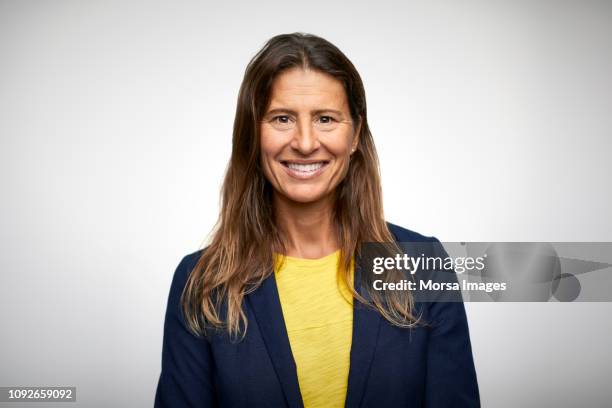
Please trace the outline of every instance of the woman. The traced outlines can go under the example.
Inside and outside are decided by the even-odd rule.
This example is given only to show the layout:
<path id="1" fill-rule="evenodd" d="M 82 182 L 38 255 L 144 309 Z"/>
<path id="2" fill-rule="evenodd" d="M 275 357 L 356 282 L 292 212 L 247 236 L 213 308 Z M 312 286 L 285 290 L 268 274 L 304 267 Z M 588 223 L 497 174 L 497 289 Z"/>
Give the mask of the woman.
<path id="1" fill-rule="evenodd" d="M 165 322 L 161 372 L 155 400 L 155 407 L 413 407 L 479 407 L 479 396 L 463 302 L 417 303 L 409 291 L 375 291 L 372 286 L 373 276 L 355 263 L 362 242 L 439 242 L 384 221 L 377 157 L 367 120 L 365 93 L 360 76 L 345 55 L 329 42 L 316 36 L 295 33 L 272 38 L 248 65 L 239 94 L 233 133 L 233 149 L 222 190 L 222 204 L 218 223 L 208 248 L 186 256 L 178 265 L 172 282 Z"/>

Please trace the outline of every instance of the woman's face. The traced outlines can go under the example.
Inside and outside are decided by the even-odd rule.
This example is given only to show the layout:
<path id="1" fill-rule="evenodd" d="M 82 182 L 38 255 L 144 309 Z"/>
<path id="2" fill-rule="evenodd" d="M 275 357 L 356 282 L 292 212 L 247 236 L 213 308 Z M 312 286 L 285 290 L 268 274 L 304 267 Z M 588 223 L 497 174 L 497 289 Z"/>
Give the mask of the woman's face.
<path id="1" fill-rule="evenodd" d="M 357 146 L 360 123 L 354 128 L 351 118 L 346 94 L 342 83 L 330 75 L 309 69 L 294 68 L 280 73 L 273 83 L 269 105 L 260 126 L 261 144 L 261 162 L 265 176 L 273 186 L 276 194 L 291 201 L 303 203 L 311 203 L 327 199 L 347 173 L 351 153 Z"/>

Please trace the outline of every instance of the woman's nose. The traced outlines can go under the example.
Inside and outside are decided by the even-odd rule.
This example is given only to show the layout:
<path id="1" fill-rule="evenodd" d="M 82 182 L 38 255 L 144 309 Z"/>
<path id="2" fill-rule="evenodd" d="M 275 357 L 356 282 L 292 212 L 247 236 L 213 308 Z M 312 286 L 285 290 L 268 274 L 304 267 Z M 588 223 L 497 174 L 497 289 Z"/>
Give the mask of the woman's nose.
<path id="1" fill-rule="evenodd" d="M 319 147 L 319 142 L 317 132 L 314 128 L 313 123 L 307 120 L 303 120 L 298 122 L 295 131 L 294 136 L 293 143 L 292 147 L 297 150 L 304 154 L 309 154 L 314 151 Z"/>

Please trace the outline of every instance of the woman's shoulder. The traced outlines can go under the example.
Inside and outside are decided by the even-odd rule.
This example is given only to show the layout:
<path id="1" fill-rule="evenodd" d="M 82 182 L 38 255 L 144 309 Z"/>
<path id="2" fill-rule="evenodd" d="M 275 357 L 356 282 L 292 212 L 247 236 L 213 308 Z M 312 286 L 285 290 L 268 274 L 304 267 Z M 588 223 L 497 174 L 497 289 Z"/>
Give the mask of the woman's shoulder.
<path id="1" fill-rule="evenodd" d="M 386 221 L 386 223 L 390 231 L 394 236 L 397 242 L 439 242 L 438 239 L 432 236 L 426 236 L 419 233 Z"/>
<path id="2" fill-rule="evenodd" d="M 387 222 L 387 226 L 394 237 L 397 243 L 400 243 L 400 247 L 408 253 L 420 254 L 428 256 L 439 256 L 443 258 L 447 257 L 448 255 L 441 242 L 434 236 L 427 236 L 403 227 Z"/>
<path id="3" fill-rule="evenodd" d="M 187 282 L 189 276 L 195 267 L 199 260 L 205 250 L 205 248 L 187 254 L 182 257 L 175 270 L 172 281 L 171 288 L 171 295 L 177 296 L 181 293 Z"/>
<path id="4" fill-rule="evenodd" d="M 185 268 L 189 268 L 193 269 L 205 250 L 207 248 L 204 248 L 184 255 L 179 264 L 179 266 L 184 266 Z"/>

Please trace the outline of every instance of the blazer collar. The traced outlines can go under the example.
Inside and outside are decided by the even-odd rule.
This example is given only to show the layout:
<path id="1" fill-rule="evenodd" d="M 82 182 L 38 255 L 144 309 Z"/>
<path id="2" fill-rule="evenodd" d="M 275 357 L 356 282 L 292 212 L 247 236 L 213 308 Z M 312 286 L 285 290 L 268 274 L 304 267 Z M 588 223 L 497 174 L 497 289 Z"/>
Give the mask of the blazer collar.
<path id="1" fill-rule="evenodd" d="M 345 404 L 345 408 L 355 408 L 359 407 L 364 393 L 374 354 L 378 340 L 381 318 L 380 313 L 364 305 L 360 302 L 354 300 L 353 315 L 353 329 L 347 393 Z M 371 299 L 362 282 L 362 273 L 361 263 L 358 258 L 355 261 L 355 273 L 354 278 L 357 292 L 369 302 Z"/>
<path id="2" fill-rule="evenodd" d="M 265 345 L 282 388 L 288 407 L 293 408 L 304 408 L 298 382 L 296 365 L 292 354 L 284 320 L 274 272 L 262 282 L 259 288 L 247 295 L 247 299 L 253 311 Z"/>
<path id="3" fill-rule="evenodd" d="M 259 288 L 247 295 L 247 299 L 253 311 L 267 350 L 283 390 L 289 408 L 303 408 L 303 401 L 300 392 L 296 366 L 291 350 L 275 278 L 273 273 L 264 280 Z M 376 311 L 366 307 L 359 302 L 355 300 L 353 311 L 353 327 L 347 393 L 345 403 L 345 408 L 354 408 L 359 407 L 366 387 L 366 383 L 377 344 L 381 318 L 380 314 Z M 366 290 L 362 287 L 360 262 L 356 260 L 354 277 L 357 290 L 365 299 L 370 300 Z"/>

